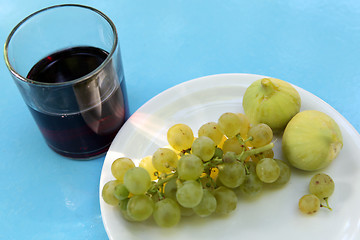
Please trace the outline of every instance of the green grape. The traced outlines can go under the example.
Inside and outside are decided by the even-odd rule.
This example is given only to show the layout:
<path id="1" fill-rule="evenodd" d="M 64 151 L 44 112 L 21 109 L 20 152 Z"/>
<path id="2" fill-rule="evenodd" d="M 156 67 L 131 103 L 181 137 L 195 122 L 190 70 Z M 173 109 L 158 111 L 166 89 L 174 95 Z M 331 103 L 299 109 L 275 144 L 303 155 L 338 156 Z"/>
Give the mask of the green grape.
<path id="1" fill-rule="evenodd" d="M 267 124 L 261 123 L 253 126 L 249 128 L 248 135 L 250 137 L 252 137 L 252 141 L 251 139 L 250 144 L 254 147 L 260 147 L 270 143 L 272 141 L 273 135 L 273 131 Z"/>
<path id="2" fill-rule="evenodd" d="M 219 177 L 216 177 L 215 182 L 215 187 L 224 186 L 224 184 L 220 181 Z"/>
<path id="3" fill-rule="evenodd" d="M 256 163 L 252 161 L 248 161 L 247 163 L 246 161 L 246 166 L 249 173 L 255 173 L 256 175 L 256 169 L 257 163 Z"/>
<path id="4" fill-rule="evenodd" d="M 125 220 L 132 222 L 135 220 L 133 219 L 129 216 L 129 215 L 127 211 L 127 205 L 130 199 L 128 198 L 125 199 L 120 201 L 119 206 L 119 208 L 120 212 Z"/>
<path id="5" fill-rule="evenodd" d="M 216 199 L 212 193 L 208 190 L 207 189 L 203 189 L 203 196 L 201 201 L 198 205 L 193 208 L 193 210 L 198 216 L 202 217 L 206 217 L 212 214 L 216 209 Z"/>
<path id="6" fill-rule="evenodd" d="M 125 174 L 128 169 L 132 168 L 136 167 L 135 166 L 134 162 L 131 159 L 124 157 L 116 159 L 113 163 L 112 162 L 111 169 L 112 175 L 118 180 L 122 182 Z"/>
<path id="7" fill-rule="evenodd" d="M 227 187 L 230 188 L 235 188 L 239 186 L 244 182 L 246 173 L 245 172 L 245 168 L 243 164 L 237 161 L 230 163 L 225 163 L 218 166 L 219 170 L 218 177 L 222 184 Z"/>
<path id="8" fill-rule="evenodd" d="M 138 167 L 137 167 L 129 169 L 125 174 L 124 179 L 124 184 L 126 188 L 127 188 L 129 192 L 136 195 L 143 194 L 150 188 L 151 184 L 151 179 L 149 174 L 144 168 Z"/>
<path id="9" fill-rule="evenodd" d="M 117 199 L 122 200 L 127 199 L 129 195 L 129 191 L 128 190 L 125 186 L 125 185 L 121 183 L 117 185 L 114 190 L 114 195 Z"/>
<path id="10" fill-rule="evenodd" d="M 234 113 L 227 112 L 227 113 L 222 114 L 218 120 L 218 122 L 219 130 L 225 135 L 229 138 L 235 137 L 239 132 L 240 134 L 241 126 L 241 122 L 239 117 Z"/>
<path id="11" fill-rule="evenodd" d="M 172 227 L 178 224 L 181 218 L 181 211 L 179 205 L 174 200 L 169 198 L 166 198 L 156 203 L 154 208 L 153 217 L 158 226 L 163 227 Z"/>
<path id="12" fill-rule="evenodd" d="M 254 172 L 250 174 L 246 175 L 245 181 L 244 182 L 240 187 L 241 192 L 246 196 L 252 198 L 258 195 L 262 191 L 263 183 Z"/>
<path id="13" fill-rule="evenodd" d="M 236 157 L 236 153 L 232 152 L 226 152 L 223 156 L 222 158 L 224 163 L 232 163 L 236 161 L 237 160 Z"/>
<path id="14" fill-rule="evenodd" d="M 181 212 L 181 216 L 184 217 L 188 217 L 193 215 L 194 213 L 193 208 L 186 208 L 180 205 L 179 205 Z"/>
<path id="15" fill-rule="evenodd" d="M 187 180 L 182 183 L 178 181 L 178 188 L 176 194 L 176 198 L 179 204 L 184 207 L 188 208 L 192 208 L 198 205 L 200 202 L 202 198 L 203 194 L 202 186 L 199 182 L 192 180 Z"/>
<path id="16" fill-rule="evenodd" d="M 299 207 L 300 211 L 306 214 L 310 214 L 309 215 L 316 213 L 320 208 L 320 201 L 318 197 L 313 194 L 307 194 L 300 198 L 299 203 Z"/>
<path id="17" fill-rule="evenodd" d="M 175 201 L 177 201 L 176 197 L 177 187 L 177 179 L 175 178 L 173 178 L 166 183 L 164 189 L 164 194 L 165 198 L 169 198 Z M 194 212 L 193 212 L 192 208 L 186 208 L 180 205 L 179 205 L 181 212 L 181 216 L 189 216 L 193 215 Z"/>
<path id="18" fill-rule="evenodd" d="M 170 172 L 177 167 L 178 157 L 176 153 L 172 150 L 167 148 L 158 148 L 153 155 L 152 159 L 152 163 L 156 170 L 162 173 L 168 173 Z"/>
<path id="19" fill-rule="evenodd" d="M 151 197 L 152 199 L 154 203 L 155 203 L 161 200 L 162 198 L 163 200 L 163 196 L 159 194 L 159 191 L 156 192 L 151 195 Z"/>
<path id="20" fill-rule="evenodd" d="M 188 155 L 183 155 L 179 160 L 177 169 L 178 177 L 183 180 L 195 180 L 199 178 L 202 173 L 203 173 L 204 169 L 203 163 L 199 157 L 193 154 L 186 154 Z"/>
<path id="21" fill-rule="evenodd" d="M 239 117 L 241 125 L 240 123 L 240 134 L 243 139 L 246 139 L 250 126 L 250 122 L 246 115 L 241 113 L 237 113 L 238 118 Z"/>
<path id="22" fill-rule="evenodd" d="M 271 183 L 275 182 L 279 177 L 280 175 L 280 168 L 276 161 L 274 159 L 268 158 L 263 158 L 265 159 L 261 159 L 256 166 L 256 173 L 260 180 L 266 183 Z"/>
<path id="23" fill-rule="evenodd" d="M 215 122 L 208 122 L 201 126 L 198 131 L 198 135 L 199 137 L 204 136 L 211 138 L 214 141 L 215 145 L 219 145 L 221 142 L 224 136 L 224 135 L 219 129 L 219 127 L 217 123 Z"/>
<path id="24" fill-rule="evenodd" d="M 154 203 L 150 197 L 145 195 L 136 195 L 132 197 L 131 197 L 127 205 L 127 212 L 128 214 L 131 218 L 132 219 L 136 221 L 143 221 L 147 219 L 152 215 L 154 208 Z"/>
<path id="25" fill-rule="evenodd" d="M 262 191 L 263 183 L 258 177 L 256 173 L 256 164 L 253 162 L 248 162 L 247 164 L 248 174 L 247 174 L 243 183 L 239 188 L 242 193 L 246 196 L 252 198 L 258 195 Z"/>
<path id="26" fill-rule="evenodd" d="M 252 161 L 255 161 L 253 162 L 258 163 L 261 159 L 266 158 L 272 158 L 274 157 L 274 153 L 273 149 L 268 149 L 270 150 L 267 150 L 258 154 L 252 155 L 251 157 Z"/>
<path id="27" fill-rule="evenodd" d="M 166 183 L 164 189 L 164 195 L 166 198 L 170 198 L 174 200 L 176 200 L 177 182 L 176 184 L 177 179 L 175 178 L 173 178 L 167 182 Z"/>
<path id="28" fill-rule="evenodd" d="M 330 176 L 324 173 L 318 173 L 312 177 L 310 181 L 309 188 L 310 193 L 315 195 L 320 199 L 325 199 L 329 197 L 333 194 L 335 186 L 334 182 Z"/>
<path id="29" fill-rule="evenodd" d="M 143 158 L 142 158 L 139 164 L 139 167 L 141 167 L 145 169 L 149 172 L 151 180 L 157 180 L 160 173 L 156 170 L 152 163 L 152 156 L 147 156 Z"/>
<path id="30" fill-rule="evenodd" d="M 184 124 L 176 124 L 168 129 L 167 135 L 167 139 L 171 147 L 172 147 L 176 150 L 180 151 L 185 150 L 191 148 L 191 146 L 194 140 L 194 137 L 192 129 L 188 126 Z"/>
<path id="31" fill-rule="evenodd" d="M 212 183 L 214 183 L 212 178 L 209 176 L 204 174 L 199 180 L 203 188 L 205 188 L 210 189 L 214 184 Z"/>
<path id="32" fill-rule="evenodd" d="M 215 212 L 221 214 L 228 214 L 236 209 L 237 204 L 238 200 L 236 194 L 231 190 L 223 186 L 220 186 L 213 191 L 213 195 L 215 196 L 217 204 Z"/>
<path id="33" fill-rule="evenodd" d="M 278 159 L 273 159 L 276 161 L 280 168 L 280 174 L 278 178 L 275 182 L 271 183 L 274 185 L 283 185 L 287 183 L 290 179 L 291 175 L 291 171 L 289 166 L 288 165 L 288 164 L 283 161 Z"/>
<path id="34" fill-rule="evenodd" d="M 215 153 L 215 148 L 216 146 L 214 142 L 211 138 L 204 136 L 200 136 L 199 138 L 195 139 L 192 145 L 192 153 L 196 155 L 202 159 L 205 162 L 209 161 L 214 155 Z"/>
<path id="35" fill-rule="evenodd" d="M 105 202 L 110 205 L 115 206 L 119 204 L 119 199 L 117 199 L 114 195 L 115 187 L 122 183 L 118 180 L 112 180 L 110 181 L 109 181 L 103 186 L 102 191 L 102 197 Z"/>
<path id="36" fill-rule="evenodd" d="M 236 137 L 232 137 L 234 138 L 230 138 L 225 141 L 222 147 L 224 153 L 231 152 L 233 152 L 237 154 L 241 154 L 244 150 L 244 145 L 242 145 Z"/>
<path id="37" fill-rule="evenodd" d="M 223 150 L 220 148 L 216 147 L 215 150 L 215 152 L 213 157 L 216 158 L 220 158 L 220 160 L 223 156 Z"/>

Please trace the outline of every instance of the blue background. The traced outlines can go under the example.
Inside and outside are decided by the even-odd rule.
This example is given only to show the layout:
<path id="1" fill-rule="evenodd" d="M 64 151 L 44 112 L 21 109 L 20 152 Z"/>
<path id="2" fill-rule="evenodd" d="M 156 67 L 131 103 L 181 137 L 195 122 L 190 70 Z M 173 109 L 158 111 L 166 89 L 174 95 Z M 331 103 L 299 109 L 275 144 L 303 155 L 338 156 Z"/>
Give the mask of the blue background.
<path id="1" fill-rule="evenodd" d="M 98 8 L 111 18 L 118 29 L 126 78 L 131 113 L 135 112 L 141 105 L 160 92 L 182 82 L 203 76 L 222 73 L 251 73 L 271 76 L 285 80 L 317 95 L 336 109 L 360 132 L 360 104 L 360 1 L 307 0 L 271 1 L 215 0 L 167 1 L 128 0 L 80 1 L 0 0 L 0 43 L 4 43 L 11 30 L 19 21 L 36 10 L 59 3 L 78 3 Z M 24 103 L 2 59 L 0 63 L 0 134 L 0 239 L 108 239 L 102 223 L 98 197 L 99 180 L 104 157 L 88 161 L 73 161 L 55 154 L 48 148 Z"/>

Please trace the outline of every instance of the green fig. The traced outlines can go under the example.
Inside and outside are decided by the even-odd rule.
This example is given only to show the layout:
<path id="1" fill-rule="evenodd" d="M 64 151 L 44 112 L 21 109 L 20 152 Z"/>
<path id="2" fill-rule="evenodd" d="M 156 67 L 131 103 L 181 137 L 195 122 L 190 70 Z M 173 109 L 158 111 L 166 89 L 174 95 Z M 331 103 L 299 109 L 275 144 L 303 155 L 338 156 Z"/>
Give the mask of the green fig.
<path id="1" fill-rule="evenodd" d="M 297 91 L 291 84 L 279 79 L 273 78 L 263 78 L 254 82 L 247 88 L 243 97 L 243 108 L 245 113 L 248 117 L 251 124 L 264 123 L 271 127 L 274 132 L 282 131 L 293 116 L 300 111 L 301 101 L 300 95 Z"/>
<path id="2" fill-rule="evenodd" d="M 343 146 L 343 138 L 339 127 L 335 121 L 328 115 L 319 111 L 313 110 L 306 110 L 308 111 L 303 111 L 297 114 L 293 117 L 285 128 L 282 140 L 282 149 L 284 156 L 289 162 L 293 166 L 301 170 L 312 171 L 318 170 L 328 166 L 338 155 Z"/>

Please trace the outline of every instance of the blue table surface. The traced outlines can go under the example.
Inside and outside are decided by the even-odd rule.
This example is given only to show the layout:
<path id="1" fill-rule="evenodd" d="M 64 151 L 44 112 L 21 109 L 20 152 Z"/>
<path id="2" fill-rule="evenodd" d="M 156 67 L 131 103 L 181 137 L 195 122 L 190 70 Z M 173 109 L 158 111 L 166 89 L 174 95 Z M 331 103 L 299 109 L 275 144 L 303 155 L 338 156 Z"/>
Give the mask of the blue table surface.
<path id="1" fill-rule="evenodd" d="M 307 0 L 273 1 L 239 1 L 206 0 L 183 1 L 111 0 L 103 1 L 86 0 L 70 2 L 92 6 L 104 12 L 114 21 L 119 33 L 131 113 L 160 92 L 185 81 L 203 76 L 222 73 L 254 73 L 283 79 L 312 93 L 330 104 L 350 122 L 359 133 L 360 129 L 360 115 L 359 111 L 360 93 L 360 1 Z M 0 239 L 107 239 L 101 216 L 98 193 L 103 157 L 88 161 L 74 161 L 59 156 L 48 148 L 24 103 L 3 61 L 0 65 L 0 117 L 1 134 L 0 147 Z M 0 0 L 0 43 L 4 43 L 12 28 L 27 15 L 39 9 L 64 2 L 57 0 L 50 1 Z"/>

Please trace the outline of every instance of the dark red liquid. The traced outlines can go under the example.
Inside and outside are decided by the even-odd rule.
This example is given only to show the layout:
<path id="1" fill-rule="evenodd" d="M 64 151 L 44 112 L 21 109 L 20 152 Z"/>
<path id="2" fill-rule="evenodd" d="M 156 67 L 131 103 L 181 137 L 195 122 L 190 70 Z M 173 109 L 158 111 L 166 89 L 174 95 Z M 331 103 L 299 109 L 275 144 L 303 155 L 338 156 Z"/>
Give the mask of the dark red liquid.
<path id="1" fill-rule="evenodd" d="M 90 158 L 106 152 L 116 134 L 125 121 L 127 116 L 126 90 L 123 79 L 119 79 L 121 83 L 106 93 L 101 101 L 92 106 L 87 104 L 90 100 L 94 102 L 94 96 L 103 90 L 97 85 L 93 85 L 89 84 L 90 92 L 85 88 L 77 89 L 76 87 L 64 89 L 60 96 L 58 92 L 48 93 L 41 104 L 51 105 L 46 103 L 47 100 L 53 104 L 59 104 L 59 108 L 68 108 L 73 110 L 65 113 L 58 114 L 40 110 L 29 107 L 32 114 L 46 140 L 48 145 L 56 152 L 67 157 L 74 158 Z M 65 82 L 84 76 L 97 68 L 106 58 L 108 53 L 100 49 L 92 47 L 77 47 L 64 50 L 53 54 L 39 61 L 30 71 L 27 77 L 38 82 L 54 83 Z M 104 75 L 111 76 L 123 76 L 123 74 L 116 74 L 114 68 L 111 67 L 111 70 L 104 68 Z"/>

